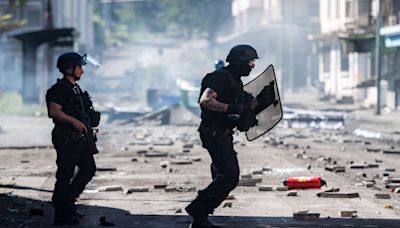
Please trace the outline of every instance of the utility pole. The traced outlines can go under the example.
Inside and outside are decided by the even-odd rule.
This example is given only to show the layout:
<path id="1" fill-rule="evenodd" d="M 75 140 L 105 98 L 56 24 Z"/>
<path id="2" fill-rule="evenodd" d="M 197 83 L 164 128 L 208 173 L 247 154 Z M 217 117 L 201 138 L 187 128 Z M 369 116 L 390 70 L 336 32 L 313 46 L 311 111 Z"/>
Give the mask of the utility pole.
<path id="1" fill-rule="evenodd" d="M 375 114 L 380 116 L 381 112 L 380 110 L 381 102 L 381 89 L 380 82 L 381 78 L 380 71 L 380 37 L 381 17 L 381 0 L 377 0 L 377 13 L 376 24 L 375 45 L 375 69 L 376 83 L 377 97 Z"/>
<path id="2" fill-rule="evenodd" d="M 281 26 L 281 77 L 280 82 L 281 80 L 280 91 L 280 96 L 283 101 L 286 93 L 285 84 L 286 84 L 285 79 L 286 79 L 285 74 L 286 70 L 284 69 L 287 69 L 285 65 L 286 63 L 285 59 L 286 55 L 285 56 L 286 47 L 285 49 L 286 41 L 285 37 L 286 29 L 286 4 L 286 0 L 282 0 L 281 3 L 281 14 L 282 19 Z"/>

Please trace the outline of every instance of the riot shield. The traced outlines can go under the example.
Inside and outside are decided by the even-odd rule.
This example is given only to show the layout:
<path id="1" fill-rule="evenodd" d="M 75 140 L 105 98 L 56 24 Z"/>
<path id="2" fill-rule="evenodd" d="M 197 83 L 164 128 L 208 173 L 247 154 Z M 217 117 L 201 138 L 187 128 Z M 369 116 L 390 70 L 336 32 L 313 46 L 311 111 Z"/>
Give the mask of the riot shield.
<path id="1" fill-rule="evenodd" d="M 251 141 L 256 139 L 266 133 L 279 123 L 283 116 L 283 112 L 278 90 L 276 77 L 275 76 L 273 65 L 269 65 L 267 69 L 264 72 L 244 86 L 244 90 L 250 93 L 255 97 L 259 94 L 262 89 L 273 81 L 274 83 L 274 88 L 276 99 L 274 104 L 270 105 L 261 111 L 256 115 L 257 121 L 258 119 L 257 125 L 249 129 L 246 133 L 247 140 Z"/>

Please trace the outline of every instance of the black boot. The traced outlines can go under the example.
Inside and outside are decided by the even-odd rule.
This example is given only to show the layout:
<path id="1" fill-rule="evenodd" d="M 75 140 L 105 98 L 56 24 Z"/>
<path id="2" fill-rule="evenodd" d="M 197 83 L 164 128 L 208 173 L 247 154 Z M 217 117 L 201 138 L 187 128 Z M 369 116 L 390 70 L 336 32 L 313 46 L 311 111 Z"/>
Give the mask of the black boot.
<path id="1" fill-rule="evenodd" d="M 199 198 L 197 198 L 189 204 L 185 209 L 188 214 L 193 217 L 193 220 L 192 227 L 205 228 L 209 228 L 216 227 L 207 219 L 208 215 L 201 203 Z"/>
<path id="2" fill-rule="evenodd" d="M 75 206 L 76 199 L 72 199 L 73 213 L 74 217 L 75 215 L 76 217 L 81 219 L 82 218 L 86 215 L 85 214 L 78 210 L 76 204 Z"/>

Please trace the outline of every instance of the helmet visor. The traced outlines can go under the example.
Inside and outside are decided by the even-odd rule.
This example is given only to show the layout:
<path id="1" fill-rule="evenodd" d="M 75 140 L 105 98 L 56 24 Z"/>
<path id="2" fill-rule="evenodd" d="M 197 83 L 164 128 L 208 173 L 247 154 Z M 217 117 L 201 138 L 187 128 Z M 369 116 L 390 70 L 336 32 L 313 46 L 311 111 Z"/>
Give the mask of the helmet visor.
<path id="1" fill-rule="evenodd" d="M 97 69 L 100 68 L 101 65 L 99 61 L 92 56 L 88 54 L 84 54 L 82 58 L 82 59 L 84 63 L 83 65 L 86 65 L 88 63 L 92 66 Z"/>

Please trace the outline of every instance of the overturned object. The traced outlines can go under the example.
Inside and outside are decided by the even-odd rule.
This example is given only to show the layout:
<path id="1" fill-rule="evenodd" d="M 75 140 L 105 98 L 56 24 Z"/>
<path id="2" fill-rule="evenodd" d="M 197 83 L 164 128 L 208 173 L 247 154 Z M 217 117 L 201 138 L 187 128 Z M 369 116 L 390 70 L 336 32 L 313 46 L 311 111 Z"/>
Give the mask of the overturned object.
<path id="1" fill-rule="evenodd" d="M 306 221 L 313 220 L 318 220 L 320 215 L 320 213 L 309 213 L 308 210 L 306 211 L 302 211 L 294 212 L 293 215 L 293 219 L 296 220 L 308 220 Z"/>
<path id="2" fill-rule="evenodd" d="M 357 211 L 340 211 L 339 214 L 340 217 L 344 217 L 353 218 L 357 217 Z"/>
<path id="3" fill-rule="evenodd" d="M 322 188 L 320 187 L 326 185 L 326 181 L 325 181 L 319 177 L 290 177 L 283 181 L 283 184 L 288 187 L 289 191 L 291 189 L 301 189 L 318 188 Z"/>

